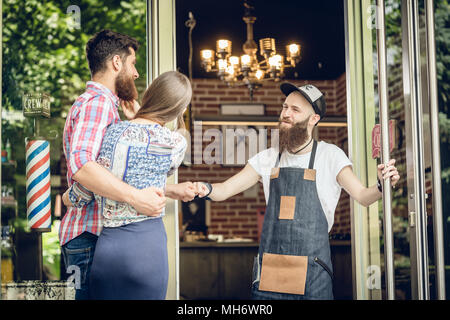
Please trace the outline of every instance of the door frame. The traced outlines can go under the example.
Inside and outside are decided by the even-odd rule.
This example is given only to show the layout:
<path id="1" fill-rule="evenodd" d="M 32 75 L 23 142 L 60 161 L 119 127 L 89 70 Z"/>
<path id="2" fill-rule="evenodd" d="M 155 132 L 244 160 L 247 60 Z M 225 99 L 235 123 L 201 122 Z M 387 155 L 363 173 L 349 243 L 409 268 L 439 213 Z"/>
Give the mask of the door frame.
<path id="1" fill-rule="evenodd" d="M 147 87 L 158 76 L 163 72 L 176 70 L 176 27 L 175 0 L 147 0 Z M 165 226 L 167 237 L 167 243 L 169 270 L 169 278 L 166 299 L 171 300 L 179 300 L 179 240 L 178 211 L 178 200 L 167 199 L 163 221 Z M 172 176 L 168 177 L 167 184 L 174 184 L 178 183 L 178 170 L 176 170 Z M 176 119 L 166 125 L 171 129 L 176 128 Z"/>
<path id="2" fill-rule="evenodd" d="M 344 14 L 345 36 L 347 111 L 349 156 L 353 164 L 353 172 L 366 187 L 376 184 L 377 178 L 377 162 L 370 156 L 371 132 L 375 124 L 375 98 L 374 94 L 372 44 L 372 31 L 369 27 L 372 18 L 367 9 L 370 5 L 370 0 L 344 0 Z M 351 229 L 352 268 L 353 298 L 360 300 L 381 300 L 381 278 L 380 233 L 378 219 L 378 202 L 366 208 L 351 198 L 350 203 Z"/>
<path id="3" fill-rule="evenodd" d="M 427 85 L 421 84 L 419 39 L 417 25 L 419 16 L 417 5 L 408 0 L 402 0 L 403 68 L 407 161 L 408 208 L 409 217 L 412 299 L 429 299 L 429 285 L 426 222 L 423 134 L 431 134 L 433 197 L 433 220 L 434 248 L 436 260 L 436 297 L 441 300 L 445 299 L 445 276 L 441 185 L 436 70 L 434 35 L 434 21 L 433 0 L 425 0 L 427 67 L 424 71 Z M 370 0 L 344 0 L 345 44 L 346 62 L 349 157 L 353 163 L 353 170 L 365 187 L 376 183 L 376 161 L 370 157 L 371 131 L 375 124 L 374 79 L 372 48 L 373 10 L 374 6 Z M 381 282 L 380 234 L 378 202 L 366 209 L 351 199 L 352 265 L 353 295 L 354 299 L 382 299 Z M 422 104 L 430 106 L 430 132 L 424 132 L 422 124 Z M 391 279 L 387 279 L 386 287 L 390 289 L 389 298 L 394 298 L 395 280 L 390 269 Z M 381 27 L 375 22 L 375 28 Z"/>

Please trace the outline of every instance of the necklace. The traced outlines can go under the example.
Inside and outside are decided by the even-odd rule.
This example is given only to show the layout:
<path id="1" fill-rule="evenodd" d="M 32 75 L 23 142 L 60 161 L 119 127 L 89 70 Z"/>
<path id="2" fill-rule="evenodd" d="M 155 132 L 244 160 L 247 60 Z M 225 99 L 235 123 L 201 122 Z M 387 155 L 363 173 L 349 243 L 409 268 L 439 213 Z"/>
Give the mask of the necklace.
<path id="1" fill-rule="evenodd" d="M 308 147 L 311 142 L 312 142 L 313 138 L 311 138 L 311 139 L 306 146 L 305 146 L 299 150 L 294 153 L 295 154 L 296 154 L 303 150 L 307 147 Z"/>

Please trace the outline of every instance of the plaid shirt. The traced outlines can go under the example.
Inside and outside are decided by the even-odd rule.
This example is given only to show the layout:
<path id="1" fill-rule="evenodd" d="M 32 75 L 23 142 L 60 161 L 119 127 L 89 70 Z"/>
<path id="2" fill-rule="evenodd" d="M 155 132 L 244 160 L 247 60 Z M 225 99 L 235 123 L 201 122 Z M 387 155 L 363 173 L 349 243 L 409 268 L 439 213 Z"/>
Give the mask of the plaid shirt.
<path id="1" fill-rule="evenodd" d="M 119 98 L 109 89 L 97 82 L 88 81 L 86 91 L 74 102 L 66 119 L 63 137 L 63 145 L 67 166 L 67 176 L 69 187 L 74 183 L 73 176 L 83 165 L 90 161 L 95 161 L 99 153 L 105 131 L 109 125 L 120 121 L 118 110 Z M 70 207 L 61 222 L 59 233 L 60 245 L 62 246 L 86 231 L 96 235 L 100 234 L 102 227 L 102 218 L 97 205 L 96 201 L 94 201 L 80 208 Z"/>

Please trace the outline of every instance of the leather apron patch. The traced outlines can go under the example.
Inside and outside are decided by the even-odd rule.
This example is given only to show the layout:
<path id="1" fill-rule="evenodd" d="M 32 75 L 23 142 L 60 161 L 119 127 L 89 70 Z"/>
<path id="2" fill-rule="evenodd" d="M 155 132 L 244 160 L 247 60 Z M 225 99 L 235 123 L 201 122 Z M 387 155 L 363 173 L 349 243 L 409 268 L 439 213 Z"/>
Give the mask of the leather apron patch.
<path id="1" fill-rule="evenodd" d="M 295 196 L 281 196 L 280 199 L 280 204 L 279 219 L 292 220 L 294 219 L 296 198 Z"/>
<path id="2" fill-rule="evenodd" d="M 274 179 L 278 178 L 279 174 L 280 168 L 276 167 L 278 168 L 272 168 L 271 171 L 270 179 Z"/>
<path id="3" fill-rule="evenodd" d="M 259 290 L 283 293 L 296 294 L 304 295 L 305 289 L 307 271 L 308 261 L 308 257 L 306 256 L 283 255 L 279 254 L 263 253 L 262 266 Z"/>
<path id="4" fill-rule="evenodd" d="M 306 180 L 315 181 L 316 177 L 316 170 L 314 169 L 305 169 L 304 174 L 304 179 Z"/>

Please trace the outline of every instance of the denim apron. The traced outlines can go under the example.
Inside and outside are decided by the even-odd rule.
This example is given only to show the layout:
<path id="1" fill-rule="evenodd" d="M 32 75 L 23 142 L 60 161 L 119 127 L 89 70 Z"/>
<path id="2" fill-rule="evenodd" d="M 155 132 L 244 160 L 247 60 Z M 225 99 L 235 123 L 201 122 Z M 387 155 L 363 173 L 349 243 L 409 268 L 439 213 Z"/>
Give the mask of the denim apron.
<path id="1" fill-rule="evenodd" d="M 308 169 L 286 167 L 278 168 L 281 152 L 271 173 L 269 201 L 266 209 L 258 254 L 254 261 L 253 270 L 252 299 L 269 299 L 302 300 L 310 299 L 333 300 L 332 281 L 333 276 L 328 231 L 328 224 L 319 199 L 316 186 L 316 172 L 313 168 L 318 141 L 314 141 Z"/>

